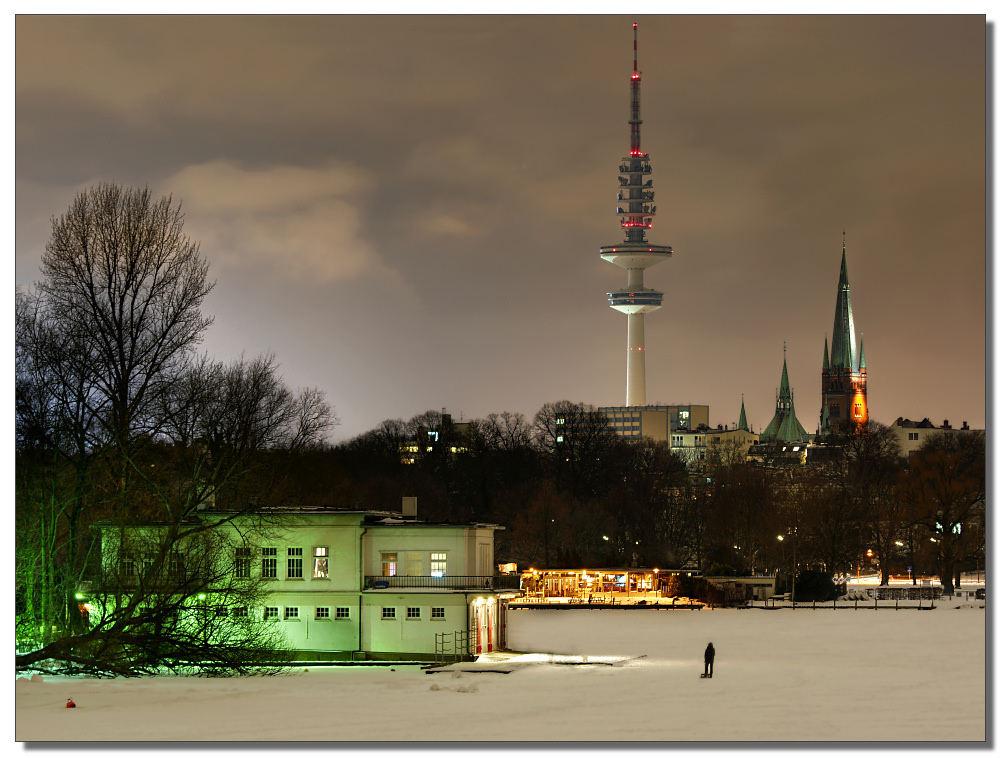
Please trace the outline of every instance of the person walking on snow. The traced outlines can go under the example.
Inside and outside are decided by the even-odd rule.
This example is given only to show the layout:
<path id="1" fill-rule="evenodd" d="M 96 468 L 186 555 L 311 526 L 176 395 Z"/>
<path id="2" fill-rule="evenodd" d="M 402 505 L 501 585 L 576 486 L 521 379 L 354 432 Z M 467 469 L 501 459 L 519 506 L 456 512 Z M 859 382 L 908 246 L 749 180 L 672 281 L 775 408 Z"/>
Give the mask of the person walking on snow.
<path id="1" fill-rule="evenodd" d="M 704 654 L 705 670 L 704 677 L 711 678 L 713 674 L 714 667 L 715 649 L 712 642 L 709 642 Z"/>

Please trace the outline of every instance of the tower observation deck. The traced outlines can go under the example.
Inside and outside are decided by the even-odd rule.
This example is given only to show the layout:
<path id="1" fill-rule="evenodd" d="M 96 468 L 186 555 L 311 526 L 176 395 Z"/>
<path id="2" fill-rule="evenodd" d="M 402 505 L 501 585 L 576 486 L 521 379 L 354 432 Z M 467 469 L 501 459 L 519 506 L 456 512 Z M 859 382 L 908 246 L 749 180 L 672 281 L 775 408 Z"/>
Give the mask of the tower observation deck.
<path id="1" fill-rule="evenodd" d="M 625 240 L 617 244 L 602 246 L 600 252 L 601 258 L 628 270 L 627 288 L 607 293 L 612 308 L 626 314 L 628 319 L 628 338 L 626 406 L 646 406 L 645 369 L 644 315 L 661 308 L 663 293 L 643 286 L 643 270 L 670 257 L 673 251 L 670 246 L 654 245 L 646 239 L 646 230 L 651 228 L 656 209 L 652 202 L 654 198 L 649 157 L 641 150 L 640 129 L 640 90 L 641 74 L 637 65 L 637 24 L 633 22 L 633 70 L 630 81 L 631 89 L 630 129 L 631 135 L 629 154 L 623 158 L 619 168 L 618 214 L 621 226 L 625 231 Z"/>

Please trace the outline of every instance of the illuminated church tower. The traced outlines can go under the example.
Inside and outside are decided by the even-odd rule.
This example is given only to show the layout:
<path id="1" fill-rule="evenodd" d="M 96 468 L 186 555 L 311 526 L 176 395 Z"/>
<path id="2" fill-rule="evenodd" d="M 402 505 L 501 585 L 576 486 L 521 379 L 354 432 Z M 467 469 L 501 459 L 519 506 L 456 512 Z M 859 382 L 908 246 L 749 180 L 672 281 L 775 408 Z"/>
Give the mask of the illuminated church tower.
<path id="1" fill-rule="evenodd" d="M 859 424 L 867 422 L 868 418 L 866 362 L 862 335 L 860 348 L 856 340 L 846 261 L 846 242 L 845 238 L 838 288 L 832 342 L 830 346 L 825 340 L 822 376 L 822 403 L 819 433 L 823 435 L 836 425 L 848 421 Z"/>

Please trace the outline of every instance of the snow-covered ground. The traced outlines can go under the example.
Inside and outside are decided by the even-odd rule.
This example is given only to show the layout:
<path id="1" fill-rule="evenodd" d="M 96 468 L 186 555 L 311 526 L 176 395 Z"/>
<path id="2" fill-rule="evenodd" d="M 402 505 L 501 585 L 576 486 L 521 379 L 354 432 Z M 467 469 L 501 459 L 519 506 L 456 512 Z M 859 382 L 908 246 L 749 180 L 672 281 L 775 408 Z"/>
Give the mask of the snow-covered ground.
<path id="1" fill-rule="evenodd" d="M 55 740 L 460 741 L 493 745 L 499 741 L 983 741 L 986 733 L 986 613 L 982 603 L 955 600 L 938 603 L 934 611 L 826 609 L 660 611 L 648 610 L 518 610 L 509 612 L 508 646 L 527 655 L 486 657 L 429 674 L 417 666 L 312 668 L 282 676 L 234 679 L 164 678 L 117 680 L 41 677 L 15 681 L 17 741 Z M 701 680 L 702 652 L 710 640 L 717 650 L 715 678 Z M 68 697 L 79 707 L 66 709 Z"/>

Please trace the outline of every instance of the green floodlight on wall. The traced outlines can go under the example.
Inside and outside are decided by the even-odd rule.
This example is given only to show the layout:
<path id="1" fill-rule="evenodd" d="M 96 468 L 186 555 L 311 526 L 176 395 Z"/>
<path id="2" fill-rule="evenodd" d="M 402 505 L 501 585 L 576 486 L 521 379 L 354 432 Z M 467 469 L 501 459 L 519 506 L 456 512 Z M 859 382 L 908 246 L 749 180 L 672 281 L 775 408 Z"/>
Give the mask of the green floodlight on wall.
<path id="1" fill-rule="evenodd" d="M 75 596 L 76 599 L 80 600 L 84 599 L 84 595 L 80 593 L 76 593 Z"/>
<path id="2" fill-rule="evenodd" d="M 203 600 L 206 598 L 206 594 L 202 593 L 197 596 L 197 597 L 199 600 Z"/>

